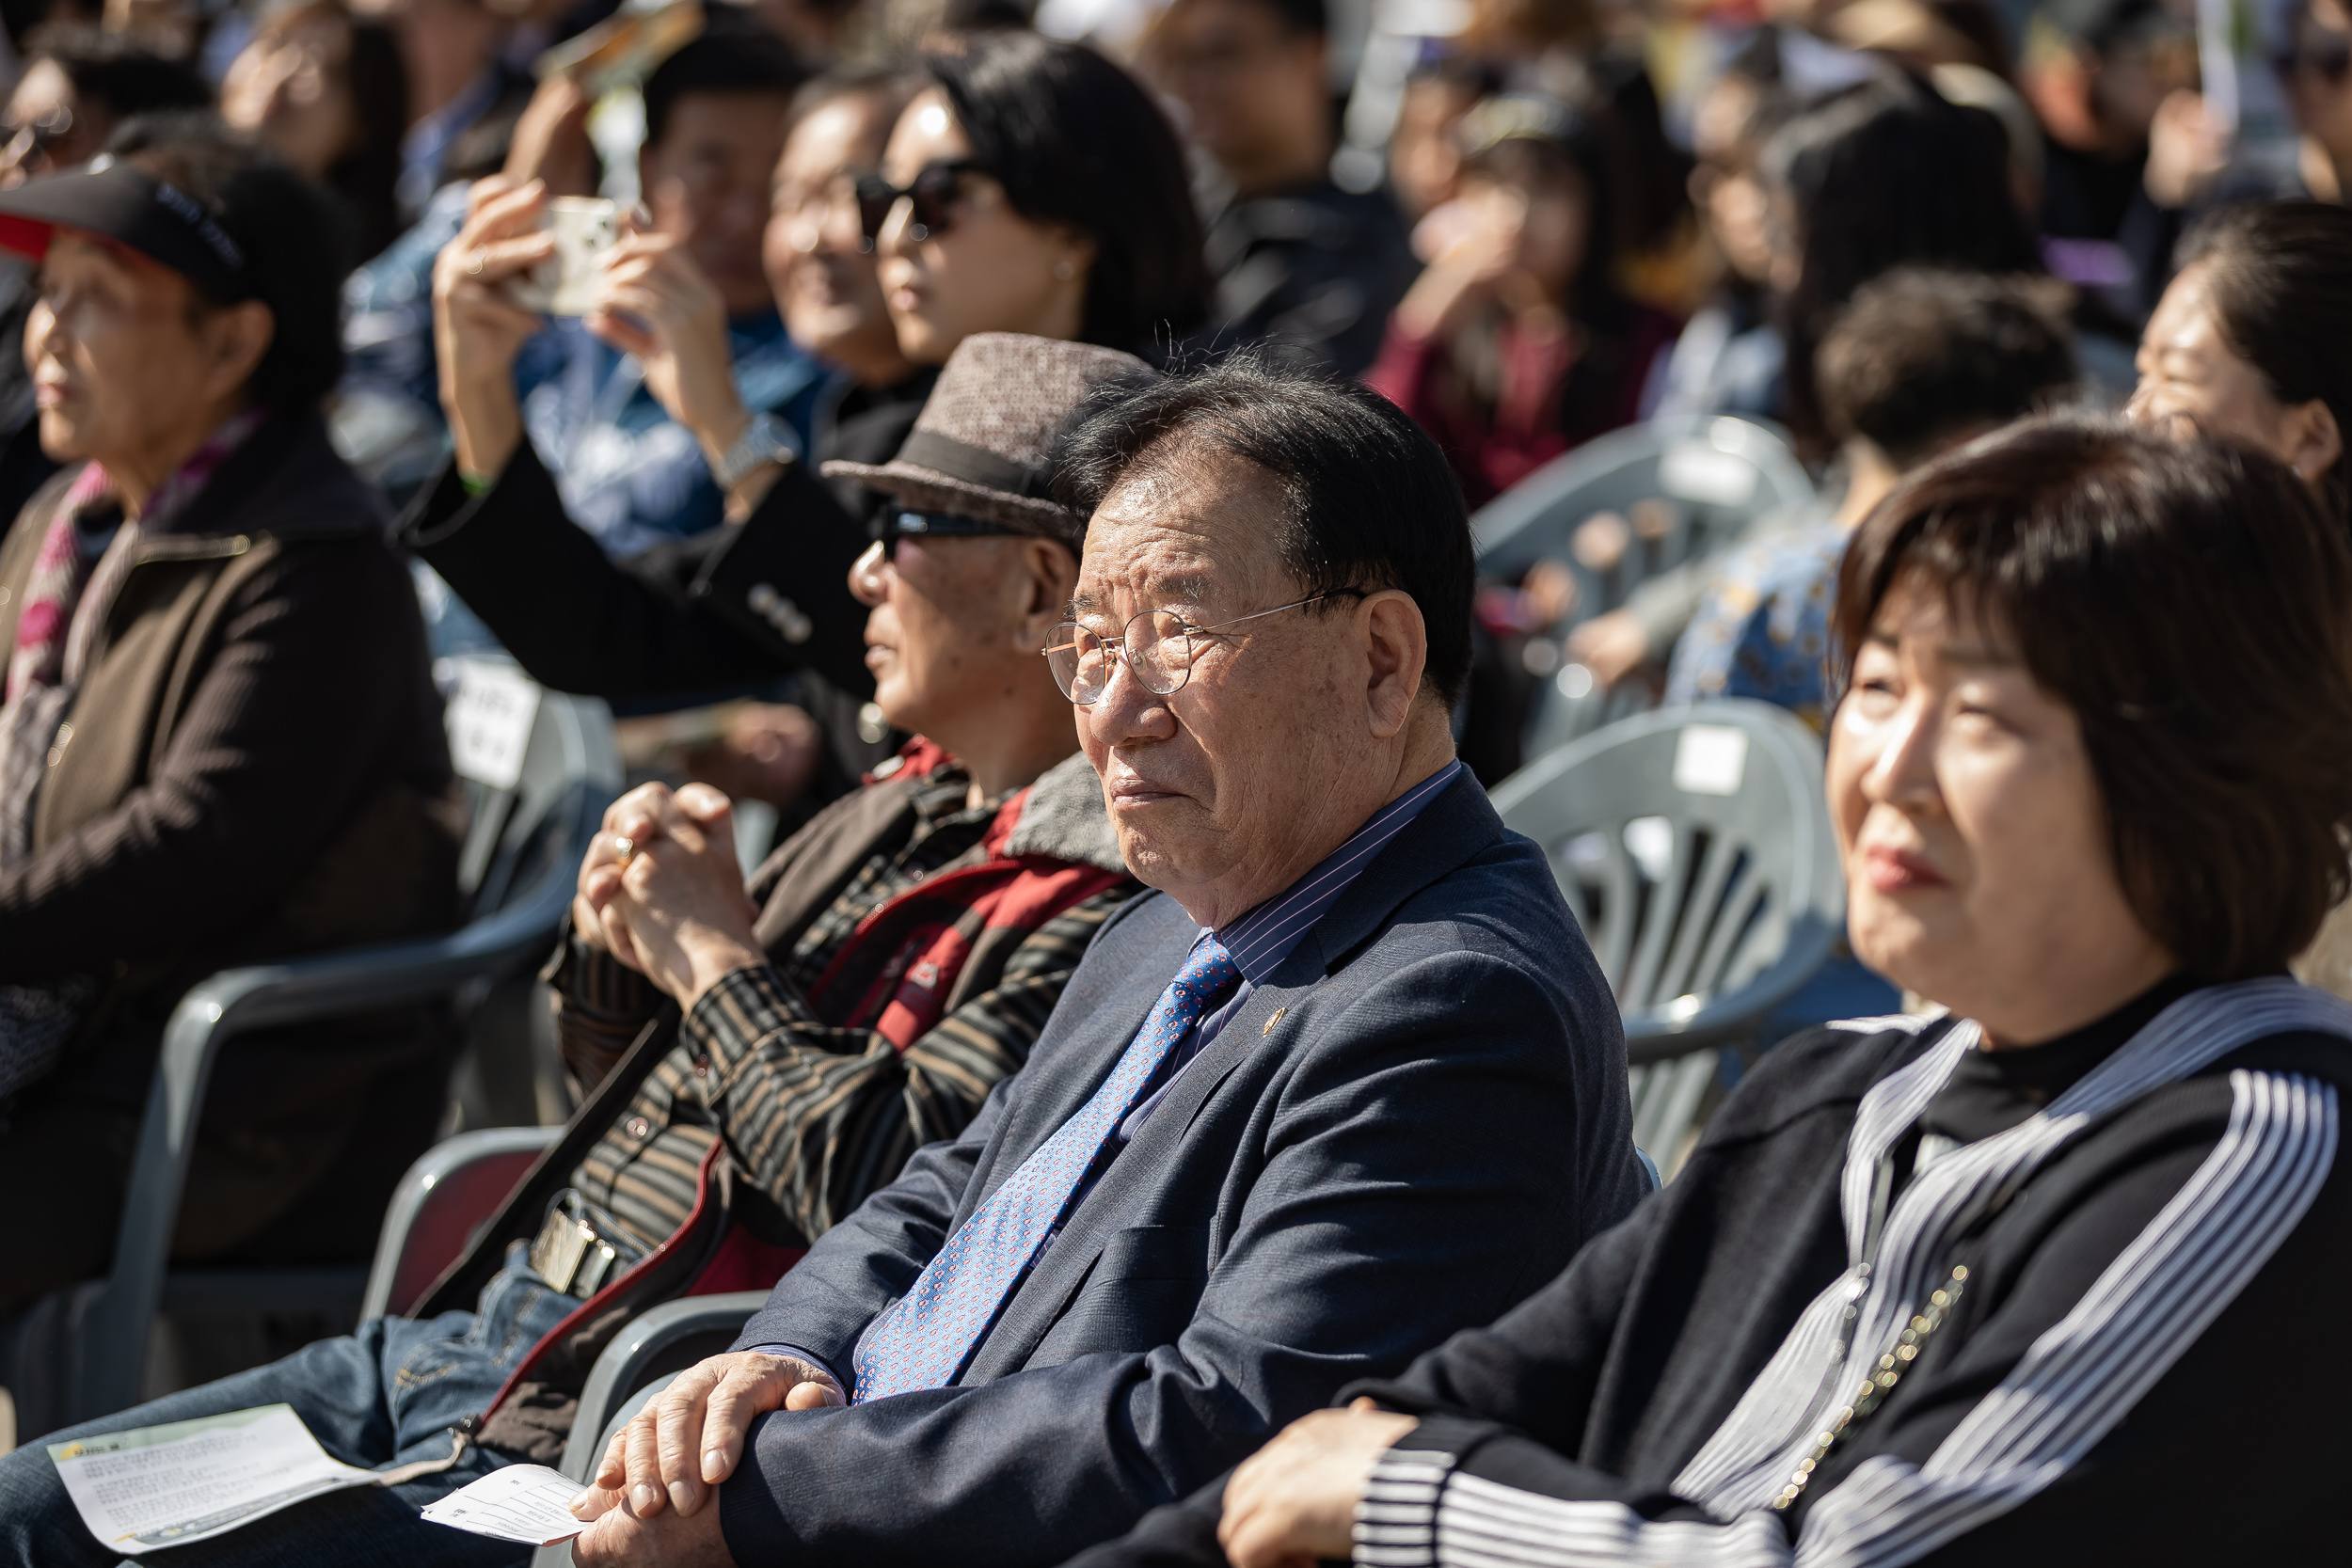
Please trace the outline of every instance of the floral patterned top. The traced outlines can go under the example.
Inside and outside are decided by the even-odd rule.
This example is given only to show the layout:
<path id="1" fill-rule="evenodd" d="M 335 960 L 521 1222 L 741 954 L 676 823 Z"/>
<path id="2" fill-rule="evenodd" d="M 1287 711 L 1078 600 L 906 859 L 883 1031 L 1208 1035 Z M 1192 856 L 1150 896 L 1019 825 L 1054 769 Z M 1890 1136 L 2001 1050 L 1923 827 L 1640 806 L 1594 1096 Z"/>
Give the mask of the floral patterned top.
<path id="1" fill-rule="evenodd" d="M 1832 523 L 1764 539 L 1735 551 L 1724 563 L 1671 658 L 1664 702 L 1670 705 L 1729 697 L 1761 700 L 1790 709 L 1817 729 L 1822 728 L 1825 704 L 1824 661 L 1828 649 L 1830 606 L 1849 533 Z"/>

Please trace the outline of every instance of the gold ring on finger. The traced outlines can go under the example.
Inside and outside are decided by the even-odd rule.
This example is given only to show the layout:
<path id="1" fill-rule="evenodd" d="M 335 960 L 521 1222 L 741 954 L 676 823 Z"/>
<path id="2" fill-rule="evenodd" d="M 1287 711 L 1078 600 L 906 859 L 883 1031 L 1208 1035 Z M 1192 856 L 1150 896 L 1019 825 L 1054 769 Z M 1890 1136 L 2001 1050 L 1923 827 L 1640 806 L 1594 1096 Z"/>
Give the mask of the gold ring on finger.
<path id="1" fill-rule="evenodd" d="M 626 835 L 614 835 L 614 846 L 618 866 L 625 870 L 636 852 L 637 847 L 632 838 Z"/>
<path id="2" fill-rule="evenodd" d="M 472 254 L 469 264 L 466 270 L 469 275 L 478 277 L 484 273 L 486 262 L 486 251 L 478 247 Z"/>

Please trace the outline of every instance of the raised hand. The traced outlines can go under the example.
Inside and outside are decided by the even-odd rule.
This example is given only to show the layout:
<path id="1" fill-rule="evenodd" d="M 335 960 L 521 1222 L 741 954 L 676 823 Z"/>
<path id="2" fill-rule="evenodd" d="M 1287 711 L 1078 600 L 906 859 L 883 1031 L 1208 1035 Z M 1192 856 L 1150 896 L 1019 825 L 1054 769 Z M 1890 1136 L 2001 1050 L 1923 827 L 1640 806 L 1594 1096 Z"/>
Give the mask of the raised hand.
<path id="1" fill-rule="evenodd" d="M 644 362 L 646 387 L 671 416 L 693 434 L 715 467 L 752 420 L 733 384 L 724 304 L 719 292 L 679 242 L 668 235 L 632 231 L 607 252 L 594 311 L 584 321 L 590 331 Z"/>
<path id="2" fill-rule="evenodd" d="M 433 295 L 440 400 L 449 418 L 460 470 L 491 478 L 501 472 L 521 437 L 521 418 L 513 385 L 513 364 L 522 343 L 541 328 L 541 316 L 514 303 L 507 291 L 507 282 L 553 255 L 553 237 L 542 229 L 546 191 L 538 182 L 518 184 L 502 175 L 477 182 L 470 191 L 467 221 L 435 261 Z"/>

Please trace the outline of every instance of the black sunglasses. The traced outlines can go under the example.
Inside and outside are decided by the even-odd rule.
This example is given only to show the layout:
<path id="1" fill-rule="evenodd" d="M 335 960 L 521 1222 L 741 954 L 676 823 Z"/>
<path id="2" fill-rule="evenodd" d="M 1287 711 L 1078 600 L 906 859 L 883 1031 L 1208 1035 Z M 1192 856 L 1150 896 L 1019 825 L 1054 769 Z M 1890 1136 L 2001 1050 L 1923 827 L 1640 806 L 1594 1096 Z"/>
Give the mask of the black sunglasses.
<path id="1" fill-rule="evenodd" d="M 2330 35 L 2318 39 L 2307 39 L 2276 58 L 2276 67 L 2281 76 L 2306 72 L 2317 76 L 2330 85 L 2341 85 L 2352 71 L 2352 40 L 2341 35 Z"/>
<path id="2" fill-rule="evenodd" d="M 901 540 L 913 538 L 1005 536 L 1018 536 L 1023 531 L 961 514 L 906 508 L 886 508 L 876 516 L 869 528 L 869 537 L 893 546 Z"/>
<path id="3" fill-rule="evenodd" d="M 895 187 L 878 174 L 861 175 L 854 184 L 866 250 L 871 250 L 897 202 L 903 198 L 913 203 L 909 237 L 918 244 L 951 228 L 953 205 L 966 176 L 986 171 L 973 160 L 939 160 L 923 166 L 907 188 Z"/>

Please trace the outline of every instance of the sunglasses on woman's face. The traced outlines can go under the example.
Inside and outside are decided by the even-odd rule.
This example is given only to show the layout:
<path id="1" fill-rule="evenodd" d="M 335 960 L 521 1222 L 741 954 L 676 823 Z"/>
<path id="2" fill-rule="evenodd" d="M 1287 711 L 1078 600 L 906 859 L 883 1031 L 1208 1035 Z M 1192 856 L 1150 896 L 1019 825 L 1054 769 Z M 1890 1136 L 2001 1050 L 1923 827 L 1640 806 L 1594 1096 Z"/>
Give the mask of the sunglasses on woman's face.
<path id="1" fill-rule="evenodd" d="M 909 238 L 917 243 L 947 231 L 953 222 L 953 207 L 966 176 L 985 171 L 972 160 L 939 160 L 923 166 L 907 188 L 896 187 L 878 174 L 863 175 L 854 183 L 866 248 L 870 251 L 897 204 L 903 198 L 912 204 Z"/>
<path id="2" fill-rule="evenodd" d="M 2291 75 L 2306 73 L 2318 77 L 2332 87 L 2342 85 L 2352 72 L 2352 38 L 2342 34 L 2324 33 L 2302 40 L 2290 52 L 2281 55 L 2277 62 L 2280 75 Z"/>

